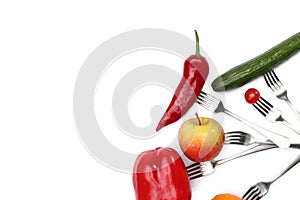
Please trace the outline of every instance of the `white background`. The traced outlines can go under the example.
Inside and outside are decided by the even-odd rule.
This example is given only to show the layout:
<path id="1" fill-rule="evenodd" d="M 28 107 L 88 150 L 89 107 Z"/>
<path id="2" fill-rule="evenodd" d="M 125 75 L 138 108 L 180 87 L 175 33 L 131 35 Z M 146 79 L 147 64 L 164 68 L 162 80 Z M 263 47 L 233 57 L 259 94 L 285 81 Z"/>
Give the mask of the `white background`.
<path id="1" fill-rule="evenodd" d="M 222 72 L 266 50 L 299 31 L 299 7 L 296 1 L 239 1 L 235 0 L 221 1 L 113 1 L 52 1 L 0 1 L 0 89 L 1 93 L 0 108 L 0 199 L 12 200 L 23 199 L 135 199 L 130 174 L 119 173 L 100 164 L 87 152 L 81 143 L 73 120 L 72 105 L 72 97 L 77 74 L 88 55 L 103 42 L 115 35 L 138 28 L 162 28 L 178 32 L 193 39 L 193 29 L 198 30 L 202 48 L 208 53 L 215 66 Z M 297 151 L 276 149 L 240 159 L 220 166 L 214 174 L 193 182 L 193 199 L 210 199 L 218 193 L 229 192 L 240 196 L 252 185 L 261 180 L 266 180 L 276 174 L 297 155 Z M 298 135 L 267 121 L 243 100 L 243 94 L 248 87 L 259 87 L 264 96 L 288 114 L 290 110 L 284 104 L 273 97 L 261 78 L 239 89 L 226 93 L 226 106 L 231 110 L 255 122 L 286 134 L 296 140 Z M 273 185 L 269 193 L 264 199 L 298 199 L 297 183 L 300 175 L 300 166 L 297 166 L 288 174 Z M 300 108 L 300 98 L 298 94 L 298 70 L 300 63 L 299 54 L 275 70 L 289 90 L 290 99 Z M 230 118 L 225 118 L 224 129 L 229 131 L 233 129 L 249 130 Z M 161 134 L 173 134 L 172 137 L 176 137 L 176 133 L 166 131 Z M 182 63 L 178 61 L 176 68 L 182 67 Z"/>

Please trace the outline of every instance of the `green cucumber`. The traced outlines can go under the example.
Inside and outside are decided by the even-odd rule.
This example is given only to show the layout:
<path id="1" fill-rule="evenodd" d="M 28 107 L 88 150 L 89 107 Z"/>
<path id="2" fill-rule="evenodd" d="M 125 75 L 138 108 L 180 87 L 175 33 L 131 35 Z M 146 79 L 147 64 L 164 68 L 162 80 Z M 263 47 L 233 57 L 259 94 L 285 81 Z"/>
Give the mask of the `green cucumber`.
<path id="1" fill-rule="evenodd" d="M 289 58 L 300 50 L 300 32 L 299 32 L 269 50 L 254 58 L 231 69 L 215 79 L 211 85 L 214 91 L 224 91 L 239 87 L 247 83 L 253 79 L 264 74 L 269 70 L 273 68 Z"/>

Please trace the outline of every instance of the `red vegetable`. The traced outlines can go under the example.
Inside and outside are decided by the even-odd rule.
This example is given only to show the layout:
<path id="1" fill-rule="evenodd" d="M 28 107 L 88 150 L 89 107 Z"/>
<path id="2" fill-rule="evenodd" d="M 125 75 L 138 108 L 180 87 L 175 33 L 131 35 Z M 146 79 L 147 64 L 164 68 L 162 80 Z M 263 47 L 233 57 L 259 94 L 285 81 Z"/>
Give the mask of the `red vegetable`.
<path id="1" fill-rule="evenodd" d="M 184 164 L 180 156 L 177 151 L 171 148 L 157 148 L 153 150 L 146 151 L 140 154 L 136 160 L 134 168 L 133 177 L 133 183 L 136 195 L 136 200 L 191 200 L 191 189 L 188 175 Z"/>
<path id="2" fill-rule="evenodd" d="M 199 40 L 197 32 L 195 30 L 196 38 L 196 54 L 191 56 L 185 60 L 184 67 L 183 76 L 177 88 L 169 106 L 160 121 L 156 129 L 157 132 L 163 127 L 168 125 L 176 121 L 182 117 L 190 108 L 195 102 L 202 89 L 209 72 L 209 65 L 206 59 L 200 55 Z"/>
<path id="3" fill-rule="evenodd" d="M 245 93 L 245 99 L 249 104 L 253 104 L 257 102 L 260 97 L 260 94 L 258 90 L 254 88 L 252 88 L 248 89 Z"/>

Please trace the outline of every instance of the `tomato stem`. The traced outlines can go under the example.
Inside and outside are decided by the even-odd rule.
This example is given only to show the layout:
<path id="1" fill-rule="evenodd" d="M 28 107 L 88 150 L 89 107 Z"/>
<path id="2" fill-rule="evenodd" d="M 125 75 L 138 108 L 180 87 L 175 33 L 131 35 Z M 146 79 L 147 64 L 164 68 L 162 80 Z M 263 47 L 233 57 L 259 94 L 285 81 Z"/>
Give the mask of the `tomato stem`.
<path id="1" fill-rule="evenodd" d="M 199 126 L 201 126 L 201 124 L 202 126 L 201 121 L 197 113 L 195 113 L 196 117 L 198 120 Z"/>
<path id="2" fill-rule="evenodd" d="M 195 31 L 196 43 L 196 51 L 195 55 L 198 57 L 202 57 L 200 53 L 199 41 L 199 37 L 197 31 L 198 30 L 193 30 Z"/>

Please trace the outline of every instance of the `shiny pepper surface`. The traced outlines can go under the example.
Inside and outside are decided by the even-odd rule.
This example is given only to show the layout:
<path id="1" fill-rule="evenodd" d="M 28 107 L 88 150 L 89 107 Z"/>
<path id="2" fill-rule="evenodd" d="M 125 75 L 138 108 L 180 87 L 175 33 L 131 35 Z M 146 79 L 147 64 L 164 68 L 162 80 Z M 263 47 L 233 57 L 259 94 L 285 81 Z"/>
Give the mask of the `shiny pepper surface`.
<path id="1" fill-rule="evenodd" d="M 209 65 L 205 57 L 201 56 L 200 51 L 198 34 L 195 30 L 196 38 L 196 54 L 190 56 L 186 59 L 184 63 L 184 67 L 183 76 L 176 89 L 172 99 L 166 111 L 159 122 L 156 131 L 158 131 L 162 128 L 179 120 L 192 106 L 196 101 L 197 97 L 200 93 L 204 85 L 209 73 Z"/>
<path id="2" fill-rule="evenodd" d="M 171 148 L 157 148 L 153 150 L 146 151 L 140 154 L 136 160 L 134 168 L 133 177 L 133 183 L 136 195 L 137 200 L 191 200 L 191 189 L 188 175 L 184 164 L 180 156 L 177 151 Z"/>

